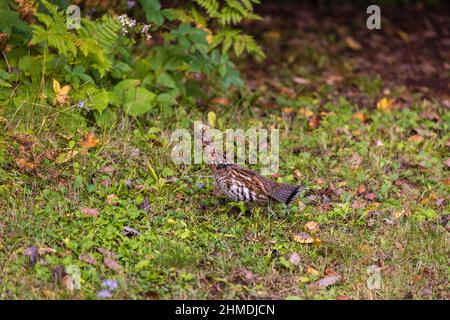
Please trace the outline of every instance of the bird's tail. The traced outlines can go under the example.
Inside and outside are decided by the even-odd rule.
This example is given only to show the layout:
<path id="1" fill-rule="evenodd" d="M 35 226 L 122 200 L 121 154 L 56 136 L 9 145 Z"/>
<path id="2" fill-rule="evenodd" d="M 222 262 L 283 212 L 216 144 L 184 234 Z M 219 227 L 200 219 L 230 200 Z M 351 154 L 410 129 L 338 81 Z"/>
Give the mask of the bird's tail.
<path id="1" fill-rule="evenodd" d="M 271 195 L 272 198 L 287 205 L 290 205 L 295 198 L 306 188 L 300 186 L 290 185 L 292 184 L 279 183 L 281 184 L 276 184 Z"/>

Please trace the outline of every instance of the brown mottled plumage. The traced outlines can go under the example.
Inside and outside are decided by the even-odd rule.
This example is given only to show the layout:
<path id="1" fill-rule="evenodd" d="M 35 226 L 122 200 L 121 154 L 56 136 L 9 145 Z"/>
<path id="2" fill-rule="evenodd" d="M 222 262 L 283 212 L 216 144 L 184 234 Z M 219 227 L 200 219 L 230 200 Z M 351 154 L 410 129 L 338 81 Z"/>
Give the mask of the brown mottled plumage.
<path id="1" fill-rule="evenodd" d="M 202 144 L 211 163 L 209 165 L 212 171 L 216 181 L 223 193 L 233 200 L 238 201 L 253 202 L 257 204 L 262 205 L 274 200 L 290 205 L 292 202 L 300 193 L 305 188 L 289 184 L 274 182 L 262 176 L 255 171 L 241 166 L 237 164 L 227 163 L 224 155 L 217 151 L 211 139 L 207 133 L 207 126 L 202 129 Z"/>

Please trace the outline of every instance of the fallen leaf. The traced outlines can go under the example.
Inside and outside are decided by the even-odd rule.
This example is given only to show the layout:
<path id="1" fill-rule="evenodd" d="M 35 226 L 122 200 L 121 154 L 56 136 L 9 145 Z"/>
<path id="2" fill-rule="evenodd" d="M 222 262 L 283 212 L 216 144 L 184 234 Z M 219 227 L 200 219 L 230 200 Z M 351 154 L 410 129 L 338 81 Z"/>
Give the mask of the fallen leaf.
<path id="1" fill-rule="evenodd" d="M 28 172 L 34 170 L 37 166 L 35 163 L 27 161 L 26 159 L 22 158 L 16 160 L 16 163 L 20 170 L 23 171 Z"/>
<path id="2" fill-rule="evenodd" d="M 311 287 L 316 288 L 314 287 L 324 288 L 330 286 L 334 284 L 340 280 L 340 276 L 327 276 L 311 284 Z"/>
<path id="3" fill-rule="evenodd" d="M 332 268 L 328 267 L 330 268 L 326 268 L 325 270 L 325 274 L 327 274 L 329 276 L 338 276 L 337 272 Z"/>
<path id="4" fill-rule="evenodd" d="M 84 136 L 79 142 L 80 146 L 81 146 L 88 149 L 95 147 L 99 142 L 100 141 L 97 137 L 96 139 L 94 132 L 90 132 Z"/>
<path id="5" fill-rule="evenodd" d="M 106 266 L 112 270 L 118 272 L 121 270 L 121 267 L 117 261 L 111 258 L 105 257 L 104 256 L 104 261 L 103 261 Z"/>
<path id="6" fill-rule="evenodd" d="M 307 244 L 314 243 L 314 238 L 310 236 L 306 233 L 304 232 L 300 232 L 300 233 L 294 236 L 294 240 L 298 242 L 303 244 Z"/>
<path id="7" fill-rule="evenodd" d="M 376 199 L 377 196 L 376 193 L 372 193 L 374 192 L 367 194 L 365 197 L 365 199 L 369 200 L 373 200 Z"/>
<path id="8" fill-rule="evenodd" d="M 115 194 L 111 194 L 109 195 L 108 195 L 106 200 L 107 204 L 112 205 L 116 205 L 118 202 L 118 198 Z"/>
<path id="9" fill-rule="evenodd" d="M 344 295 L 340 295 L 336 297 L 336 300 L 352 300 L 352 298 L 348 296 Z"/>
<path id="10" fill-rule="evenodd" d="M 450 168 L 450 158 L 447 158 L 445 162 L 446 166 Z"/>
<path id="11" fill-rule="evenodd" d="M 409 138 L 408 140 L 415 143 L 419 143 L 423 141 L 424 139 L 421 135 L 417 134 L 414 135 L 410 137 Z"/>
<path id="12" fill-rule="evenodd" d="M 352 117 L 352 118 L 360 121 L 363 122 L 365 121 L 366 117 L 363 113 L 359 112 L 355 113 Z"/>
<path id="13" fill-rule="evenodd" d="M 353 50 L 358 51 L 362 49 L 362 47 L 360 43 L 355 40 L 355 39 L 350 36 L 348 36 L 345 38 L 345 42 L 349 48 L 350 47 Z"/>
<path id="14" fill-rule="evenodd" d="M 360 195 L 366 192 L 366 187 L 362 185 L 363 186 L 360 186 L 357 190 L 357 194 Z"/>
<path id="15" fill-rule="evenodd" d="M 38 251 L 39 255 L 43 255 L 49 253 L 55 253 L 56 251 L 55 249 L 47 247 L 42 247 L 38 249 Z"/>
<path id="16" fill-rule="evenodd" d="M 113 252 L 101 247 L 98 247 L 97 250 L 98 251 L 104 255 L 105 256 L 109 258 L 115 258 L 116 256 L 117 255 Z"/>
<path id="17" fill-rule="evenodd" d="M 313 221 L 310 221 L 306 223 L 304 227 L 306 228 L 304 229 L 311 232 L 312 231 L 318 231 L 319 229 L 319 224 L 317 222 Z"/>
<path id="18" fill-rule="evenodd" d="M 84 255 L 80 255 L 79 258 L 80 260 L 90 264 L 93 265 L 97 265 L 98 263 L 96 259 L 90 255 L 88 254 L 82 254 Z"/>
<path id="19" fill-rule="evenodd" d="M 384 97 L 378 101 L 377 104 L 377 109 L 383 112 L 388 113 L 393 109 L 395 101 L 396 100 Z"/>
<path id="20" fill-rule="evenodd" d="M 311 129 L 315 129 L 320 126 L 321 121 L 321 117 L 318 115 L 314 115 L 316 116 L 311 117 L 308 123 L 308 124 Z"/>
<path id="21" fill-rule="evenodd" d="M 339 75 L 332 74 L 327 77 L 325 81 L 327 85 L 333 85 L 339 82 L 341 82 L 343 81 L 343 77 Z"/>
<path id="22" fill-rule="evenodd" d="M 230 102 L 227 98 L 223 97 L 217 97 L 211 100 L 211 101 L 213 104 L 228 105 L 230 104 Z"/>
<path id="23" fill-rule="evenodd" d="M 97 217 L 99 214 L 99 210 L 96 208 L 81 208 L 80 211 L 84 214 L 88 216 L 93 216 Z"/>
<path id="24" fill-rule="evenodd" d="M 71 292 L 72 291 L 73 291 L 75 287 L 73 279 L 70 275 L 65 275 L 62 279 L 62 284 L 65 289 Z"/>
<path id="25" fill-rule="evenodd" d="M 104 166 L 103 171 L 105 173 L 113 173 L 115 172 L 115 168 L 111 165 L 109 165 L 105 167 Z"/>
<path id="26" fill-rule="evenodd" d="M 319 275 L 319 271 L 312 267 L 308 266 L 306 270 L 306 272 L 314 276 L 318 276 Z"/>
<path id="27" fill-rule="evenodd" d="M 303 78 L 299 77 L 294 77 L 293 79 L 294 83 L 303 85 L 307 85 L 311 83 L 312 82 L 308 79 Z"/>
<path id="28" fill-rule="evenodd" d="M 136 229 L 126 226 L 124 226 L 123 229 L 122 235 L 123 233 L 126 237 L 127 236 L 131 237 L 136 236 L 140 234 Z"/>
<path id="29" fill-rule="evenodd" d="M 314 114 L 314 112 L 307 108 L 302 108 L 298 111 L 299 113 L 300 114 L 306 118 L 309 118 L 313 116 Z"/>

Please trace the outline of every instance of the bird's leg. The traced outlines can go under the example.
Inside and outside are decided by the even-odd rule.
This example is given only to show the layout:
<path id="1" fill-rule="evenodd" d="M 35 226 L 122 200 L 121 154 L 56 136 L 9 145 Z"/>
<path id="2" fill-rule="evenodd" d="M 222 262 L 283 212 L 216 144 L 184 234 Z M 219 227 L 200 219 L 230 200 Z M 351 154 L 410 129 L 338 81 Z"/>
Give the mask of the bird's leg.
<path id="1" fill-rule="evenodd" d="M 272 217 L 275 213 L 276 212 L 272 211 L 270 200 L 267 204 L 267 208 L 269 215 L 269 217 Z"/>

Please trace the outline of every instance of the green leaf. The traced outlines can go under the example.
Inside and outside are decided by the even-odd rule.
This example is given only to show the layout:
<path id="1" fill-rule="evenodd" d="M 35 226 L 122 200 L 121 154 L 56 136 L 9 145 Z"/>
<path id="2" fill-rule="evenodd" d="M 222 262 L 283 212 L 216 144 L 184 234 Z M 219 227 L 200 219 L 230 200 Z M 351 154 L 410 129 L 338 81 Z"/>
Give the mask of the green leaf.
<path id="1" fill-rule="evenodd" d="M 92 105 L 93 103 L 93 109 L 97 110 L 101 114 L 103 110 L 107 108 L 109 100 L 108 94 L 106 90 L 105 89 L 101 89 L 99 93 L 96 94 L 93 98 Z"/>
<path id="2" fill-rule="evenodd" d="M 167 72 L 162 72 L 164 73 L 159 74 L 157 78 L 157 83 L 164 86 L 171 88 L 175 88 L 176 86 L 175 82 L 172 78 Z"/>
<path id="3" fill-rule="evenodd" d="M 156 95 L 144 88 L 137 88 L 135 92 L 134 98 L 132 100 L 128 99 L 132 96 L 127 97 L 127 101 L 123 107 L 124 111 L 128 114 L 136 117 L 146 113 L 151 110 L 154 105 L 156 99 Z"/>

